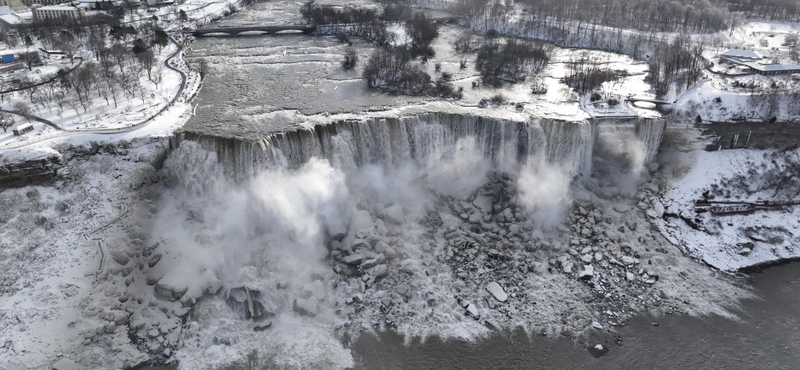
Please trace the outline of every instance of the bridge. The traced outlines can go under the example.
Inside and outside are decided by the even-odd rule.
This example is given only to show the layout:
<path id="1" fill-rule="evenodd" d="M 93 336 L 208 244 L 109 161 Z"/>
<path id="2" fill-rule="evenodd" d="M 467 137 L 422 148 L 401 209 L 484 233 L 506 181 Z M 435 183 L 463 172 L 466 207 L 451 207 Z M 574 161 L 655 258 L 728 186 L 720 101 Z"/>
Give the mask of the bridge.
<path id="1" fill-rule="evenodd" d="M 273 25 L 265 26 L 253 25 L 251 26 L 243 26 L 223 27 L 198 29 L 185 31 L 185 33 L 190 33 L 196 37 L 201 37 L 216 34 L 225 34 L 229 36 L 237 36 L 242 33 L 249 32 L 257 32 L 269 34 L 273 34 L 284 31 L 300 31 L 307 34 L 315 31 L 317 26 L 311 25 Z"/>
<path id="2" fill-rule="evenodd" d="M 676 101 L 669 101 L 643 97 L 630 96 L 625 99 L 626 102 L 630 102 L 635 105 L 635 103 L 639 102 L 643 102 L 655 104 L 656 106 L 667 105 L 672 105 L 676 103 Z"/>

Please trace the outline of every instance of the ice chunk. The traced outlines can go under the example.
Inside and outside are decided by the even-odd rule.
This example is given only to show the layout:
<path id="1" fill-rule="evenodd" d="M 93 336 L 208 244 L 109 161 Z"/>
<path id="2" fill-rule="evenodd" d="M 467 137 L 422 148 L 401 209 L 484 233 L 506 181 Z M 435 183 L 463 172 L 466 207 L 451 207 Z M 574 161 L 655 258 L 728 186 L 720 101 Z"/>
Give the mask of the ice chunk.
<path id="1" fill-rule="evenodd" d="M 488 291 L 493 295 L 495 299 L 501 302 L 505 302 L 506 301 L 508 297 L 507 295 L 501 286 L 496 282 L 490 282 L 486 287 L 487 291 Z"/>

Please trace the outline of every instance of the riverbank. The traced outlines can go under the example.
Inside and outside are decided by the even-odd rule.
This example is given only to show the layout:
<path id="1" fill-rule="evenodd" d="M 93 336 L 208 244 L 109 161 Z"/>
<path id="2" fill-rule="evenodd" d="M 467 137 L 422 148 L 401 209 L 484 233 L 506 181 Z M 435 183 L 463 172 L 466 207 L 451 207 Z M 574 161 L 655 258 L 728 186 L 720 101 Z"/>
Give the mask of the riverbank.
<path id="1" fill-rule="evenodd" d="M 568 337 L 554 338 L 533 333 L 529 335 L 520 331 L 504 331 L 474 342 L 458 341 L 442 341 L 432 337 L 424 342 L 408 339 L 390 332 L 366 335 L 351 344 L 359 365 L 355 369 L 429 369 L 502 368 L 511 370 L 537 368 L 603 369 L 673 369 L 677 366 L 688 368 L 719 369 L 745 368 L 750 369 L 791 369 L 800 359 L 798 352 L 800 346 L 793 329 L 798 324 L 799 304 L 797 290 L 800 286 L 800 263 L 790 263 L 768 268 L 758 273 L 751 273 L 748 279 L 756 296 L 741 301 L 734 320 L 714 315 L 700 317 L 662 314 L 639 316 L 612 331 L 597 330 L 588 337 L 577 341 Z M 604 356 L 596 357 L 590 349 L 599 344 L 603 347 Z"/>

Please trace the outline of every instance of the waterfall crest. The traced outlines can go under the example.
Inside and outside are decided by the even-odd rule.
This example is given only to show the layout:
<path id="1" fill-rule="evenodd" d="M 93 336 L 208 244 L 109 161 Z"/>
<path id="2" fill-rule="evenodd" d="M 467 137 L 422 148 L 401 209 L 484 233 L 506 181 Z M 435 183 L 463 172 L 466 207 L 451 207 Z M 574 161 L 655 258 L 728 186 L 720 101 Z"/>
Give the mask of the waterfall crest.
<path id="1" fill-rule="evenodd" d="M 257 170 L 276 166 L 296 168 L 315 157 L 327 159 L 335 167 L 348 171 L 367 164 L 397 165 L 406 160 L 423 162 L 435 155 L 452 155 L 459 141 L 469 138 L 474 140 L 478 151 L 500 169 L 509 170 L 527 164 L 545 163 L 562 167 L 573 175 L 587 174 L 591 170 L 592 154 L 599 134 L 601 139 L 611 139 L 627 144 L 620 146 L 636 152 L 635 156 L 641 157 L 636 163 L 650 163 L 658 151 L 665 124 L 661 119 L 599 120 L 589 121 L 568 121 L 534 118 L 529 121 L 515 121 L 483 116 L 446 113 L 427 113 L 411 116 L 341 120 L 308 128 L 273 134 L 254 140 L 208 136 L 191 132 L 178 133 L 173 143 L 176 147 L 183 139 L 199 142 L 205 149 L 216 153 L 227 175 L 239 181 L 250 178 Z"/>

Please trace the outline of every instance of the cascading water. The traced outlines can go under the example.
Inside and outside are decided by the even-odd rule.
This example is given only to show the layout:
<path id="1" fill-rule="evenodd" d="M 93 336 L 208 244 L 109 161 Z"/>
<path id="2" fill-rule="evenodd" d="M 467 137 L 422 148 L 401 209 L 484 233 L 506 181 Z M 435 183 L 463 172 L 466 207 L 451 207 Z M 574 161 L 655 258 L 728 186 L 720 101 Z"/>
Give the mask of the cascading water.
<path id="1" fill-rule="evenodd" d="M 397 165 L 408 159 L 421 163 L 436 155 L 451 155 L 459 141 L 473 137 L 478 151 L 500 169 L 506 170 L 530 163 L 545 163 L 563 168 L 572 175 L 587 174 L 591 169 L 592 152 L 597 138 L 616 141 L 621 151 L 632 151 L 639 165 L 650 162 L 658 151 L 665 121 L 648 119 L 593 121 L 565 121 L 545 119 L 533 119 L 528 122 L 513 121 L 481 116 L 443 113 L 427 113 L 397 118 L 378 118 L 336 121 L 307 129 L 274 134 L 264 138 L 253 140 L 212 137 L 187 132 L 179 134 L 178 142 L 185 139 L 199 142 L 207 149 L 217 153 L 228 174 L 239 180 L 247 179 L 259 169 L 281 166 L 295 168 L 315 157 L 326 159 L 336 167 L 349 171 L 366 164 Z"/>

